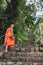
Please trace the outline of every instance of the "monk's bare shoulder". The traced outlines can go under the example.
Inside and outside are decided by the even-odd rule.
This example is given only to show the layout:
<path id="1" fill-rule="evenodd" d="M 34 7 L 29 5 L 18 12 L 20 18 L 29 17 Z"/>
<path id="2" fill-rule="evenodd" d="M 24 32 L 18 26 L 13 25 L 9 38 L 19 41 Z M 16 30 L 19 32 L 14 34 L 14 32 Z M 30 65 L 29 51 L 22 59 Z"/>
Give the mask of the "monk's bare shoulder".
<path id="1" fill-rule="evenodd" d="M 10 31 L 10 28 L 7 28 L 6 32 Z"/>

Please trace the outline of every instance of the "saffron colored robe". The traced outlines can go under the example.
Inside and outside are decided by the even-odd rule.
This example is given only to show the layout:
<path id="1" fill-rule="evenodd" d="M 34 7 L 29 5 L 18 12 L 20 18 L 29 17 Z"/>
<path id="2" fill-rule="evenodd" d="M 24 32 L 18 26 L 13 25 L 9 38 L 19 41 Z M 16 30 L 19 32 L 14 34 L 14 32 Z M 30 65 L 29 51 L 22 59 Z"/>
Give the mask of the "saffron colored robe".
<path id="1" fill-rule="evenodd" d="M 10 46 L 14 47 L 15 43 L 15 39 L 13 39 L 11 29 L 9 27 L 6 31 L 5 35 L 4 44 L 6 46 Z"/>

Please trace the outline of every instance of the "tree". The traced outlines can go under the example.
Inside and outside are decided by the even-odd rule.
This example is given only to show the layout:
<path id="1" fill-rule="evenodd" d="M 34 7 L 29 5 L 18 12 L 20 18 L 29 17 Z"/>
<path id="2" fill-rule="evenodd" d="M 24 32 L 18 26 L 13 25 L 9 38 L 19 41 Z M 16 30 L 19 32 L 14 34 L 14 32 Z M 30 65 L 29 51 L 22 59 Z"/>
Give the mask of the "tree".
<path id="1" fill-rule="evenodd" d="M 25 14 L 27 17 L 25 21 L 25 22 L 27 25 L 27 27 L 31 28 L 35 28 L 36 25 L 33 23 L 35 23 L 36 15 L 36 8 L 34 4 L 28 4 L 25 8 Z"/>
<path id="2" fill-rule="evenodd" d="M 34 4 L 29 4 L 29 5 L 26 5 L 26 0 L 22 0 L 20 1 L 20 0 L 5 0 L 7 5 L 5 7 L 1 7 L 3 10 L 2 10 L 3 13 L 1 15 L 2 17 L 1 18 L 3 22 L 1 22 L 1 26 L 0 27 L 2 29 L 1 34 L 5 33 L 6 28 L 10 25 L 11 22 L 13 22 L 15 26 L 15 29 L 14 29 L 14 35 L 17 42 L 19 41 L 21 42 L 21 41 L 27 41 L 29 39 L 27 38 L 27 31 L 25 30 L 25 26 L 29 27 L 29 28 L 35 29 L 36 28 L 36 25 L 34 24 L 34 21 L 35 21 L 35 13 L 36 13 L 36 9 Z M 3 0 L 4 1 L 4 0 Z M 2 2 L 1 3 L 2 3 Z M 0 12 L 1 13 L 1 12 Z M 2 16 L 3 15 L 3 16 Z M 34 16 L 33 16 L 34 15 Z"/>

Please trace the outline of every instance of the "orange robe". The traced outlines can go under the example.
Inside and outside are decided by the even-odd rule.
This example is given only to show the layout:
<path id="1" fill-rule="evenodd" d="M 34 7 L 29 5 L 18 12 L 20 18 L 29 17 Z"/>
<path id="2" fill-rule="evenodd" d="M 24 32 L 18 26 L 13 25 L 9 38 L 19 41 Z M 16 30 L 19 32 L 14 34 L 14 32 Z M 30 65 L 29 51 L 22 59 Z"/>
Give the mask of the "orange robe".
<path id="1" fill-rule="evenodd" d="M 10 28 L 9 27 L 6 31 L 4 43 L 5 46 L 13 46 L 14 48 L 15 41 L 16 40 L 12 38 L 12 33 Z"/>

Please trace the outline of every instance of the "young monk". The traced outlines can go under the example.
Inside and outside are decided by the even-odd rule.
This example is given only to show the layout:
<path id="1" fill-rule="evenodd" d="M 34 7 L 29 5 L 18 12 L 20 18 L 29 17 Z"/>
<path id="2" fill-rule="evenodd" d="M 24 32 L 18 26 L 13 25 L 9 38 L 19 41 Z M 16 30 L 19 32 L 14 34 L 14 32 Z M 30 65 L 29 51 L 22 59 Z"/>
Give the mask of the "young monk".
<path id="1" fill-rule="evenodd" d="M 5 44 L 5 52 L 9 51 L 8 50 L 8 47 L 14 47 L 15 43 L 14 35 L 13 32 L 14 24 L 11 24 L 9 28 L 7 28 L 5 35 L 4 46 Z"/>

